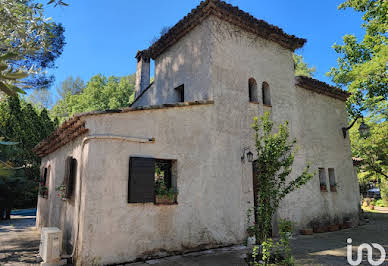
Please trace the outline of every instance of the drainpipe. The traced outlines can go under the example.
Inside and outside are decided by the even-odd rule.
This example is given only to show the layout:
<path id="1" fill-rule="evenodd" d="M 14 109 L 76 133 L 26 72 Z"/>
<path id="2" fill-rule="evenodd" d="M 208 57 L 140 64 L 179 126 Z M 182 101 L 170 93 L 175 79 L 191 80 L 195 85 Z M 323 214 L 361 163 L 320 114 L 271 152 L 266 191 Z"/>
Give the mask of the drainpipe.
<path id="1" fill-rule="evenodd" d="M 76 218 L 77 216 L 77 223 L 75 236 L 73 248 L 72 252 L 70 256 L 61 256 L 64 258 L 74 258 L 74 255 L 77 247 L 80 221 L 79 216 L 81 208 L 81 200 L 82 184 L 83 162 L 83 150 L 86 143 L 91 140 L 115 140 L 128 142 L 147 143 L 153 143 L 155 142 L 155 138 L 136 137 L 125 136 L 109 135 L 92 135 L 84 138 L 81 145 L 80 167 L 79 182 L 79 192 L 77 196 L 78 200 L 77 205 L 78 205 Z"/>

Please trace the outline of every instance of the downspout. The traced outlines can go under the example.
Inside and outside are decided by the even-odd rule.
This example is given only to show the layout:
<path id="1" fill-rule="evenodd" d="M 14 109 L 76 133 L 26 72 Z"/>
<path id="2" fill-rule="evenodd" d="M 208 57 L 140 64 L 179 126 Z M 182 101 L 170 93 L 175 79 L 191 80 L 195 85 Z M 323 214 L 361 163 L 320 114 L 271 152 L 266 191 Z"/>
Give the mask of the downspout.
<path id="1" fill-rule="evenodd" d="M 80 166 L 79 183 L 79 192 L 77 197 L 78 199 L 77 219 L 77 223 L 75 236 L 73 248 L 72 252 L 70 256 L 62 256 L 65 258 L 74 258 L 74 254 L 75 254 L 78 242 L 78 238 L 80 222 L 79 216 L 81 208 L 81 200 L 82 184 L 83 162 L 83 150 L 86 143 L 90 140 L 114 140 L 130 142 L 145 143 L 151 143 L 156 142 L 154 138 L 132 137 L 128 136 L 106 135 L 91 135 L 93 136 L 88 136 L 84 138 L 81 144 Z"/>

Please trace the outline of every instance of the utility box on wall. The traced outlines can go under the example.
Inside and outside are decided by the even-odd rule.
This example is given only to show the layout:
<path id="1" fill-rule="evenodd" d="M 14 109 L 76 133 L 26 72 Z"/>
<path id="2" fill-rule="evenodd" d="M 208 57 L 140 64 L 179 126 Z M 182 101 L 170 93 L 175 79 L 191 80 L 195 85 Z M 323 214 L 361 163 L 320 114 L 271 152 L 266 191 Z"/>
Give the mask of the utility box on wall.
<path id="1" fill-rule="evenodd" d="M 41 257 L 45 263 L 51 263 L 60 261 L 61 256 L 62 240 L 62 231 L 59 229 L 55 227 L 46 227 L 41 229 L 41 239 L 39 252 Z"/>

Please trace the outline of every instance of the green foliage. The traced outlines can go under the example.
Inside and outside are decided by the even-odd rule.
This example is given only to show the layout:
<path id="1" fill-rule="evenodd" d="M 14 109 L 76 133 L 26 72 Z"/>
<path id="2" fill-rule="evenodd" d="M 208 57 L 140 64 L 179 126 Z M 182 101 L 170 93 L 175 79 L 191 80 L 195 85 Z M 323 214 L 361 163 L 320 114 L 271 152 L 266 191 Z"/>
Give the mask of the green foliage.
<path id="1" fill-rule="evenodd" d="M 279 124 L 278 133 L 272 134 L 273 123 L 269 118 L 268 111 L 261 119 L 261 126 L 256 116 L 252 126 L 255 131 L 255 139 L 257 155 L 256 165 L 257 171 L 257 176 L 253 177 L 258 179 L 258 190 L 257 206 L 256 214 L 257 229 L 256 240 L 260 243 L 266 240 L 270 235 L 271 230 L 272 218 L 281 201 L 286 195 L 305 184 L 314 176 L 309 171 L 309 165 L 307 165 L 302 173 L 295 179 L 291 181 L 287 180 L 291 172 L 296 150 L 295 148 L 296 140 L 289 140 L 289 132 L 287 120 L 284 124 Z"/>
<path id="2" fill-rule="evenodd" d="M 381 204 L 382 205 L 386 207 L 388 207 L 388 180 L 382 180 L 379 187 L 380 188 L 381 200 L 382 201 Z"/>
<path id="3" fill-rule="evenodd" d="M 386 199 L 379 199 L 375 201 L 375 206 L 382 207 L 388 207 L 388 198 Z"/>
<path id="4" fill-rule="evenodd" d="M 370 134 L 368 138 L 360 138 L 358 131 L 359 123 L 357 123 L 351 128 L 350 133 L 351 145 L 353 156 L 362 158 L 363 160 L 359 175 L 360 184 L 367 183 L 372 180 L 379 180 L 380 178 L 384 178 L 388 180 L 388 121 L 383 118 L 383 115 L 378 115 L 371 118 L 364 118 L 370 128 Z"/>
<path id="5" fill-rule="evenodd" d="M 7 175 L 0 175 L 4 183 L 9 184 L 12 188 L 15 198 L 6 198 L 9 205 L 17 204 L 20 208 L 26 205 L 33 206 L 36 201 L 37 191 L 39 176 L 40 158 L 35 155 L 32 150 L 40 141 L 48 136 L 53 132 L 55 125 L 50 119 L 46 110 L 39 111 L 34 109 L 32 105 L 20 100 L 18 97 L 9 97 L 0 103 L 0 133 L 6 141 L 16 142 L 19 144 L 10 146 L 0 145 L 0 156 L 4 162 L 7 162 L 14 167 L 23 168 L 17 174 L 17 185 L 18 189 L 13 189 L 16 184 L 13 180 L 5 179 Z M 23 189 L 19 188 L 23 185 Z"/>
<path id="6" fill-rule="evenodd" d="M 281 219 L 279 222 L 279 229 L 280 239 L 275 242 L 272 238 L 268 238 L 264 240 L 261 244 L 261 255 L 260 253 L 259 246 L 254 246 L 252 254 L 253 265 L 260 265 L 260 261 L 266 265 L 276 264 L 283 265 L 295 265 L 295 261 L 291 253 L 290 243 L 290 239 L 292 230 L 292 225 L 291 221 Z"/>
<path id="7" fill-rule="evenodd" d="M 35 4 L 28 1 L 6 0 L 0 0 L 0 91 L 12 96 L 23 92 L 22 87 L 25 85 L 23 81 L 28 75 L 40 73 L 41 69 L 35 67 L 30 63 L 43 55 L 47 57 L 44 61 L 46 65 L 49 62 L 54 60 L 61 52 L 62 47 L 64 43 L 54 43 L 53 39 L 57 40 L 58 34 L 63 37 L 63 31 L 56 31 L 56 24 L 50 21 L 43 16 L 43 11 L 42 4 Z M 49 54 L 51 57 L 46 56 L 48 51 L 53 47 L 53 44 L 57 46 L 59 53 Z"/>
<path id="8" fill-rule="evenodd" d="M 302 56 L 301 55 L 293 54 L 293 59 L 295 66 L 295 76 L 304 76 L 311 77 L 313 76 L 316 69 L 315 67 L 308 67 L 308 66 L 304 61 Z"/>
<path id="9" fill-rule="evenodd" d="M 387 69 L 388 55 L 387 37 L 388 23 L 387 17 L 388 11 L 388 1 L 378 0 L 348 0 L 340 5 L 338 9 L 352 8 L 356 11 L 364 13 L 362 18 L 364 22 L 361 26 L 367 31 L 363 38 L 359 43 L 354 35 L 345 35 L 343 38 L 344 45 L 333 44 L 334 49 L 340 56 L 337 61 L 338 63 L 338 68 L 332 68 L 328 74 L 338 86 L 347 87 L 352 94 L 348 100 L 347 105 L 348 110 L 351 116 L 355 117 L 365 111 L 376 113 L 384 112 L 387 116 L 386 110 L 380 108 L 387 105 L 388 93 L 388 73 Z"/>
<path id="10" fill-rule="evenodd" d="M 61 91 L 66 93 L 65 97 L 58 101 L 56 105 L 53 108 L 51 114 L 56 117 L 62 122 L 67 118 L 77 113 L 97 110 L 116 109 L 129 106 L 129 100 L 134 91 L 135 75 L 131 75 L 122 77 L 118 77 L 112 76 L 108 78 L 100 74 L 93 76 L 84 88 L 82 88 L 82 82 L 76 80 L 69 86 L 65 84 L 62 84 Z"/>

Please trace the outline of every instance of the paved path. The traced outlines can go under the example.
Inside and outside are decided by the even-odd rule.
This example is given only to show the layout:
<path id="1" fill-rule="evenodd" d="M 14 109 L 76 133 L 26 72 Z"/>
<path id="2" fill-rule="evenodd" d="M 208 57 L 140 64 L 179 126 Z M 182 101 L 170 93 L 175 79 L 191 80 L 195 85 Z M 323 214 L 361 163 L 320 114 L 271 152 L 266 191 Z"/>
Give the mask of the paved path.
<path id="1" fill-rule="evenodd" d="M 343 230 L 337 232 L 317 234 L 310 236 L 297 236 L 292 242 L 293 252 L 298 264 L 342 265 L 348 265 L 346 258 L 346 240 L 350 237 L 353 241 L 353 245 L 355 249 L 362 243 L 377 243 L 383 245 L 388 254 L 388 210 L 381 210 L 387 213 L 369 213 L 370 221 L 368 224 L 355 228 Z M 37 265 L 37 259 L 39 243 L 39 234 L 34 228 L 35 216 L 21 215 L 13 216 L 12 222 L 0 222 L 0 265 Z M 234 246 L 232 247 L 216 249 L 200 252 L 189 253 L 181 256 L 175 256 L 154 260 L 129 264 L 125 265 L 138 266 L 145 266 L 150 265 L 165 266 L 169 265 L 180 266 L 192 266 L 207 265 L 211 266 L 226 265 L 245 265 L 244 258 L 246 251 L 245 246 Z M 364 258 L 363 265 L 369 265 Z M 383 265 L 388 265 L 388 255 L 386 261 Z"/>
<path id="2" fill-rule="evenodd" d="M 0 265 L 33 265 L 37 264 L 37 259 L 40 239 L 40 235 L 36 229 L 35 231 L 35 213 L 30 210 L 26 212 L 17 212 L 18 215 L 11 215 L 11 221 L 0 221 Z"/>

